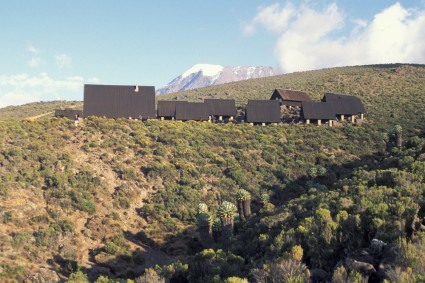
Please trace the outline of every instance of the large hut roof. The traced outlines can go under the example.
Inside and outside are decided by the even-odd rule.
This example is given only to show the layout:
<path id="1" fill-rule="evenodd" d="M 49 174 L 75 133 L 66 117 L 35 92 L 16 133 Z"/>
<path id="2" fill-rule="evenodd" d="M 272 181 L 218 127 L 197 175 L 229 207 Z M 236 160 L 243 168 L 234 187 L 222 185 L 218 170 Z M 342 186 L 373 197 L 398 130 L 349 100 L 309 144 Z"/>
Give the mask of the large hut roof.
<path id="1" fill-rule="evenodd" d="M 204 102 L 208 107 L 209 111 L 209 114 L 215 116 L 236 116 L 237 114 L 237 110 L 235 104 L 235 100 L 233 99 L 205 99 Z"/>
<path id="2" fill-rule="evenodd" d="M 160 117 L 175 117 L 176 115 L 176 105 L 179 103 L 184 103 L 187 101 L 182 101 L 172 100 L 168 101 L 162 100 L 158 100 L 157 109 L 157 116 Z"/>
<path id="3" fill-rule="evenodd" d="M 70 119 L 74 119 L 75 115 L 77 115 L 80 117 L 84 116 L 83 115 L 83 111 L 80 109 L 68 108 L 64 108 L 66 109 L 56 109 L 54 115 L 57 117 L 65 117 Z"/>
<path id="4" fill-rule="evenodd" d="M 134 117 L 153 118 L 156 116 L 155 105 L 155 88 L 152 86 L 137 86 L 115 85 L 94 85 L 86 84 L 84 87 L 84 116 L 105 116 L 109 118 L 122 118 Z"/>
<path id="5" fill-rule="evenodd" d="M 366 113 L 366 111 L 359 97 L 344 94 L 326 93 L 323 98 L 322 101 L 326 102 L 330 102 L 334 103 L 335 111 L 336 115 L 355 115 L 361 113 Z"/>
<path id="6" fill-rule="evenodd" d="M 250 123 L 278 123 L 281 121 L 280 116 L 280 106 L 278 101 L 274 100 L 249 100 L 246 109 L 246 121 Z"/>
<path id="7" fill-rule="evenodd" d="M 278 88 L 277 90 L 276 88 L 273 94 L 279 96 L 282 100 L 297 101 L 301 102 L 304 101 L 311 101 L 311 98 L 305 92 L 296 90 L 284 89 Z"/>
<path id="8" fill-rule="evenodd" d="M 207 106 L 205 103 L 193 102 L 185 102 L 181 103 L 177 103 L 176 106 L 176 120 L 182 120 L 184 121 L 189 120 L 193 120 L 204 121 L 209 119 L 209 111 Z"/>
<path id="9" fill-rule="evenodd" d="M 307 120 L 307 119 L 312 120 L 334 120 L 336 119 L 336 115 L 333 102 L 313 102 L 309 101 L 311 102 L 303 102 L 302 105 L 302 114 L 304 119 Z"/>

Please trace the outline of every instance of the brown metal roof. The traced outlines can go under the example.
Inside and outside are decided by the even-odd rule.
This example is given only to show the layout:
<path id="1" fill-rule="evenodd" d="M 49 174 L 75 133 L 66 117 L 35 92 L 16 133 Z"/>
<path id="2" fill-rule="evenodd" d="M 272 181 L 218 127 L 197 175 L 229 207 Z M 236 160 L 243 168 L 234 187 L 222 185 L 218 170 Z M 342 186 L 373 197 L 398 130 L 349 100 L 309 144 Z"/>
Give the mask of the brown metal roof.
<path id="1" fill-rule="evenodd" d="M 209 119 L 209 111 L 207 106 L 205 103 L 189 102 L 183 102 L 181 103 L 177 103 L 176 106 L 176 120 L 180 120 L 185 121 L 190 120 L 205 121 Z"/>
<path id="2" fill-rule="evenodd" d="M 304 119 L 307 120 L 307 119 L 312 120 L 334 120 L 336 119 L 336 115 L 333 102 L 307 102 L 307 101 L 302 103 L 302 114 Z"/>
<path id="3" fill-rule="evenodd" d="M 157 110 L 157 116 L 160 117 L 175 117 L 176 115 L 176 104 L 180 103 L 184 103 L 187 101 L 178 101 L 174 100 L 168 101 L 160 100 L 158 101 Z"/>
<path id="4" fill-rule="evenodd" d="M 296 90 L 282 89 L 275 89 L 275 91 L 273 92 L 271 100 L 275 100 L 277 98 L 281 98 L 284 102 L 285 100 L 292 101 L 296 101 L 300 102 L 307 101 L 311 101 L 311 99 L 305 92 Z"/>
<path id="5" fill-rule="evenodd" d="M 366 111 L 359 97 L 344 94 L 326 93 L 323 98 L 322 101 L 327 102 L 332 102 L 334 103 L 335 111 L 337 115 L 355 115 L 361 113 L 366 113 Z"/>
<path id="6" fill-rule="evenodd" d="M 122 117 L 126 118 L 130 117 L 137 118 L 152 118 L 156 117 L 155 104 L 155 88 L 152 86 L 137 86 L 137 90 L 135 86 L 109 85 L 84 85 L 84 116 L 104 116 L 110 118 L 118 118 Z"/>
<path id="7" fill-rule="evenodd" d="M 236 116 L 237 114 L 237 110 L 235 104 L 235 100 L 233 99 L 205 99 L 204 102 L 208 107 L 209 111 L 209 114 L 213 116 Z"/>
<path id="8" fill-rule="evenodd" d="M 79 109 L 67 108 L 63 109 L 56 109 L 54 115 L 58 117 L 65 117 L 70 119 L 74 119 L 75 115 L 77 115 L 80 117 L 84 116 L 83 115 L 83 111 Z"/>
<path id="9" fill-rule="evenodd" d="M 278 101 L 274 100 L 249 100 L 246 109 L 246 121 L 250 123 L 278 123 L 281 121 L 280 116 L 280 106 Z"/>

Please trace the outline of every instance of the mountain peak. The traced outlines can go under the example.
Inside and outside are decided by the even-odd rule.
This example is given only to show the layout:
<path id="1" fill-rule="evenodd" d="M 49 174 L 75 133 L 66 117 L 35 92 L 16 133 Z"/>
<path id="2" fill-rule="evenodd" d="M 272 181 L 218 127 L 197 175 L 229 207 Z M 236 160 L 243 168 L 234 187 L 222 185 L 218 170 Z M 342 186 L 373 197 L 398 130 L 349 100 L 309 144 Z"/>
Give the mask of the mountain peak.
<path id="1" fill-rule="evenodd" d="M 187 90 L 221 84 L 243 80 L 264 77 L 276 75 L 272 67 L 258 66 L 236 66 L 232 67 L 226 66 L 207 64 L 196 64 L 179 76 L 174 79 L 164 87 L 157 90 L 157 94 L 163 94 Z"/>
<path id="2" fill-rule="evenodd" d="M 206 76 L 213 77 L 220 73 L 224 68 L 224 67 L 220 65 L 204 64 L 196 64 L 186 71 L 181 75 L 183 78 L 187 77 L 192 74 L 195 73 L 202 71 L 203 75 Z"/>

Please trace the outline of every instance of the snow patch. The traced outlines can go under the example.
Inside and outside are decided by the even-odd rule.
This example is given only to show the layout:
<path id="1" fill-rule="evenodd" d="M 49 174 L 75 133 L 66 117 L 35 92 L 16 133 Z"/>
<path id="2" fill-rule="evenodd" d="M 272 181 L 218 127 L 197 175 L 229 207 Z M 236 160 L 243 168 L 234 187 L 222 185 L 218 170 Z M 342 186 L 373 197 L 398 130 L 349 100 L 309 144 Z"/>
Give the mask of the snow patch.
<path id="1" fill-rule="evenodd" d="M 200 64 L 196 64 L 185 72 L 182 75 L 183 78 L 187 77 L 192 74 L 195 73 L 202 71 L 203 75 L 213 77 L 219 74 L 224 68 L 224 67 L 220 65 Z"/>

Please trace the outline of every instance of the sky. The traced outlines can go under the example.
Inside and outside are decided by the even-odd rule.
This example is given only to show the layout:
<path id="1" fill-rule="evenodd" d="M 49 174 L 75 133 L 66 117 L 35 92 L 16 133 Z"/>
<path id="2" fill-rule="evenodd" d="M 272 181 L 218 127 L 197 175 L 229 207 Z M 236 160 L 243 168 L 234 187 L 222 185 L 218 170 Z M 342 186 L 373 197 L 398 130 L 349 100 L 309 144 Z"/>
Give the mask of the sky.
<path id="1" fill-rule="evenodd" d="M 160 88 L 196 64 L 216 64 L 226 66 L 271 66 L 284 73 L 341 66 L 387 63 L 414 63 L 425 64 L 425 0 L 390 1 L 386 0 L 303 0 L 299 1 L 245 0 L 220 0 L 210 1 L 188 0 L 159 0 L 155 1 L 135 0 L 61 0 L 15 0 L 3 2 L 0 8 L 0 107 L 39 101 L 66 100 L 83 100 L 83 84 L 149 85 Z"/>

